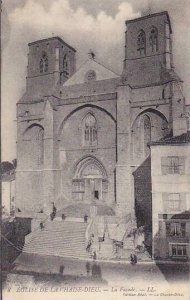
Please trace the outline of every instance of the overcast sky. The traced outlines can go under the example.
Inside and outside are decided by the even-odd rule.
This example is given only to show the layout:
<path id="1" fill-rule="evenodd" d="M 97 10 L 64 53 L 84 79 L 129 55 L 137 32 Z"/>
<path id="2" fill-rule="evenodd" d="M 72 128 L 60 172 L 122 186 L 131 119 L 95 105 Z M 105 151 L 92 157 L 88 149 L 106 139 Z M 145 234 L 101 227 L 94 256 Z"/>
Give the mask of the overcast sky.
<path id="1" fill-rule="evenodd" d="M 93 49 L 96 54 L 96 58 L 117 73 L 121 73 L 122 69 L 122 63 L 124 56 L 124 42 L 125 20 L 141 16 L 147 9 L 150 6 L 152 12 L 159 12 L 164 10 L 168 10 L 171 19 L 173 31 L 173 42 L 174 60 L 177 72 L 184 81 L 184 93 L 188 102 L 190 103 L 190 87 L 189 83 L 190 73 L 190 0 L 86 0 L 3 0 L 2 11 L 2 117 L 2 160 L 13 160 L 16 156 L 16 104 L 25 89 L 25 82 L 27 61 L 28 43 L 39 39 L 58 35 L 77 50 L 77 66 L 86 60 L 89 49 Z"/>

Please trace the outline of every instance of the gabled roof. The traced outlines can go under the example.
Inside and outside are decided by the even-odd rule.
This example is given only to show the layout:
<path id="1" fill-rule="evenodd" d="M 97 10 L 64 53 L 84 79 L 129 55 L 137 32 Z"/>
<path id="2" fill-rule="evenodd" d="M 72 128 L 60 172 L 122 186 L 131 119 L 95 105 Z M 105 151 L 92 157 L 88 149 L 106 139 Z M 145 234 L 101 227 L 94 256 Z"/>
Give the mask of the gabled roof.
<path id="1" fill-rule="evenodd" d="M 163 145 L 180 144 L 185 144 L 190 143 L 190 131 L 187 131 L 187 132 L 177 136 L 173 136 L 169 135 L 164 138 L 161 139 L 161 140 L 154 142 L 151 143 L 151 145 Z"/>
<path id="2" fill-rule="evenodd" d="M 107 68 L 103 65 L 96 61 L 95 59 L 89 58 L 74 74 L 74 75 L 65 82 L 63 86 L 75 85 L 76 84 L 81 84 L 85 82 L 87 82 L 86 75 L 89 71 L 94 71 L 96 75 L 96 81 L 100 80 L 104 80 L 114 78 L 116 78 L 120 76 Z"/>

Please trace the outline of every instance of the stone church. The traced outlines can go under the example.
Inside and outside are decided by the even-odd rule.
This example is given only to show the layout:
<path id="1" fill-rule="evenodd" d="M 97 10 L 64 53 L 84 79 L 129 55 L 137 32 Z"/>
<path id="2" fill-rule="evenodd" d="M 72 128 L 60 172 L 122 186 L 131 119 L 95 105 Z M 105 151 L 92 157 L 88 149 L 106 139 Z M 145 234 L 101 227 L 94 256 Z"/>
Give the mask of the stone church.
<path id="1" fill-rule="evenodd" d="M 17 104 L 17 157 L 18 163 L 16 177 L 16 206 L 20 213 L 32 219 L 42 216 L 49 216 L 52 210 L 52 206 L 56 207 L 58 217 L 63 213 L 67 217 L 79 218 L 87 214 L 89 218 L 99 220 L 105 217 L 112 223 L 125 224 L 129 221 L 135 223 L 135 199 L 134 174 L 150 155 L 150 143 L 161 139 L 170 134 L 179 135 L 185 131 L 186 121 L 180 117 L 185 113 L 186 106 L 182 92 L 182 81 L 176 73 L 174 67 L 172 49 L 172 29 L 168 13 L 165 11 L 126 21 L 125 44 L 125 49 L 122 74 L 118 75 L 109 69 L 96 58 L 95 54 L 91 51 L 87 60 L 76 71 L 76 50 L 59 37 L 53 37 L 33 42 L 29 46 L 26 86 L 26 91 Z"/>

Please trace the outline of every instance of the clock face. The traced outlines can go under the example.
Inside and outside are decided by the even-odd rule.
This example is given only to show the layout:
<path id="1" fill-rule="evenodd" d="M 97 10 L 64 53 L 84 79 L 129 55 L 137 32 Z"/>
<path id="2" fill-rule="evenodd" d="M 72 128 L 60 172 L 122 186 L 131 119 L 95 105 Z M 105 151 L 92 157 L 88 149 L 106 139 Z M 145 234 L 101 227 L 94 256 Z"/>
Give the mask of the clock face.
<path id="1" fill-rule="evenodd" d="M 91 81 L 96 79 L 96 74 L 94 70 L 91 70 L 87 72 L 86 77 L 87 81 Z"/>

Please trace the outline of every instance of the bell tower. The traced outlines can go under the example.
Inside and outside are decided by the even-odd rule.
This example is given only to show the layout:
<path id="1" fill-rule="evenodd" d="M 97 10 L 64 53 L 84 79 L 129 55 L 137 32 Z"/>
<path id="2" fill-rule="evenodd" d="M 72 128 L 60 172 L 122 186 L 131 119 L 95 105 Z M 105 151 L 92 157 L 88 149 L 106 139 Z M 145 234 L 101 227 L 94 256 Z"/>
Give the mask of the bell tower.
<path id="1" fill-rule="evenodd" d="M 165 11 L 159 13 L 151 14 L 135 19 L 126 21 L 125 46 L 125 50 L 124 69 L 123 74 L 125 78 L 131 87 L 137 87 L 150 85 L 155 84 L 159 84 L 161 80 L 161 74 L 162 69 L 173 69 L 172 54 L 172 36 L 171 38 L 172 31 L 169 17 L 168 13 Z"/>
<path id="2" fill-rule="evenodd" d="M 47 95 L 55 86 L 55 85 L 64 83 L 68 78 L 72 76 L 75 71 L 76 67 L 75 54 L 76 50 L 66 43 L 59 37 L 54 37 L 50 38 L 36 41 L 29 44 L 28 64 L 27 69 L 27 85 L 26 90 L 27 94 L 36 97 L 43 95 Z"/>

